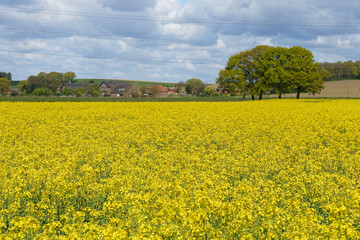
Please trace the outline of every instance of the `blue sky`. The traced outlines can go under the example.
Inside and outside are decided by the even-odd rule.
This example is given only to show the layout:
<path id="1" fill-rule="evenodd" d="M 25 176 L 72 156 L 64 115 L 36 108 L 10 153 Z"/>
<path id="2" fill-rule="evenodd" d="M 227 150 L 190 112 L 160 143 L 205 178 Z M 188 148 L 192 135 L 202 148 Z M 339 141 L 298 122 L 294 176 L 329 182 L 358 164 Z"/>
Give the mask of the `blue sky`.
<path id="1" fill-rule="evenodd" d="M 215 82 L 219 72 L 225 65 L 228 58 L 235 53 L 253 48 L 257 45 L 265 45 L 291 47 L 295 45 L 304 47 L 312 51 L 316 60 L 334 62 L 360 59 L 360 1 L 346 0 L 224 0 L 220 2 L 216 0 L 83 0 L 1 0 L 0 5 L 0 71 L 11 72 L 14 80 L 22 80 L 42 72 L 56 71 L 61 72 L 74 71 L 79 78 L 104 78 L 175 82 L 184 81 L 190 78 L 199 78 L 208 83 Z"/>

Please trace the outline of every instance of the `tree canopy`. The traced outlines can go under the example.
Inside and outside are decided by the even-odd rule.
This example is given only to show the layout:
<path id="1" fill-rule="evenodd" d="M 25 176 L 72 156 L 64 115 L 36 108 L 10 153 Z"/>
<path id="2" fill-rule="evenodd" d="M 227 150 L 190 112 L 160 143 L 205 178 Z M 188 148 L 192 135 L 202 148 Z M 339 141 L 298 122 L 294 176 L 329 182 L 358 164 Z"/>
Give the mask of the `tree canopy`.
<path id="1" fill-rule="evenodd" d="M 9 71 L 8 73 L 4 72 L 0 72 L 0 78 L 5 78 L 11 81 L 12 81 L 12 75 Z"/>
<path id="2" fill-rule="evenodd" d="M 0 79 L 0 94 L 4 94 L 4 95 L 8 93 L 8 91 L 10 91 L 11 90 L 10 81 L 9 79 L 3 77 L 1 78 Z"/>
<path id="3" fill-rule="evenodd" d="M 221 88 L 228 88 L 231 92 L 233 87 L 238 90 L 251 95 L 253 100 L 257 94 L 261 100 L 264 91 L 276 91 L 280 99 L 283 93 L 296 92 L 298 99 L 301 92 L 308 92 L 314 94 L 320 92 L 323 87 L 323 78 L 326 74 L 326 71 L 319 71 L 319 64 L 315 63 L 313 55 L 310 51 L 304 48 L 296 46 L 290 48 L 263 46 L 258 46 L 254 48 L 234 55 L 229 58 L 226 68 L 220 71 L 217 82 Z"/>
<path id="4" fill-rule="evenodd" d="M 335 63 L 324 62 L 319 64 L 319 67 L 321 71 L 323 69 L 328 71 L 328 74 L 324 76 L 324 80 L 327 81 L 332 80 L 353 79 L 360 79 L 360 60 L 358 60 L 354 62 L 351 60 L 344 62 L 339 61 Z"/>
<path id="5" fill-rule="evenodd" d="M 21 91 L 26 90 L 27 93 L 32 93 L 35 89 L 40 88 L 47 88 L 51 90 L 52 92 L 56 92 L 56 91 L 60 85 L 64 82 L 75 82 L 74 78 L 76 77 L 75 73 L 71 72 L 68 72 L 64 74 L 62 73 L 56 72 L 44 73 L 46 72 L 41 72 L 37 75 L 30 75 L 26 81 L 22 81 L 20 86 L 18 86 L 19 90 Z"/>
<path id="6" fill-rule="evenodd" d="M 253 100 L 258 93 L 261 97 L 263 89 L 258 85 L 259 79 L 256 61 L 259 57 L 261 53 L 273 47 L 261 45 L 250 50 L 244 51 L 234 55 L 230 57 L 224 70 L 221 70 L 217 82 L 219 84 L 220 88 L 228 90 L 231 94 L 235 94 L 237 91 L 245 93 L 250 93 Z"/>
<path id="7" fill-rule="evenodd" d="M 185 84 L 185 88 L 186 92 L 193 94 L 199 94 L 203 92 L 204 92 L 205 87 L 205 83 L 199 79 L 195 78 L 193 78 L 188 80 L 187 80 Z"/>

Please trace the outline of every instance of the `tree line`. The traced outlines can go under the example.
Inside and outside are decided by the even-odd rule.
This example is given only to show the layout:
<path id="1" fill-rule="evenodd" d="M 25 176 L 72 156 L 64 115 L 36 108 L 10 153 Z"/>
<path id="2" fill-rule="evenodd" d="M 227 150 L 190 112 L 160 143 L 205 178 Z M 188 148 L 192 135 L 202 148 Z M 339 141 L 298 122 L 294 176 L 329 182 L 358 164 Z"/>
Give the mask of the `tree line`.
<path id="1" fill-rule="evenodd" d="M 58 87 L 64 82 L 75 82 L 76 74 L 73 72 L 59 73 L 61 72 L 51 72 L 49 73 L 41 72 L 37 75 L 32 75 L 27 78 L 27 80 L 20 81 L 18 85 L 18 91 L 22 92 L 23 95 L 29 94 L 42 95 L 51 95 L 56 93 Z"/>
<path id="2" fill-rule="evenodd" d="M 319 93 L 323 87 L 323 77 L 329 74 L 325 69 L 319 69 L 319 63 L 315 63 L 313 55 L 310 51 L 304 48 L 296 46 L 290 48 L 280 47 L 275 47 L 260 45 L 250 50 L 244 51 L 234 55 L 229 58 L 225 69 L 221 70 L 216 81 L 223 91 L 227 91 L 231 94 L 241 93 L 245 95 L 249 93 L 254 101 L 256 95 L 260 100 L 265 92 L 277 93 L 280 99 L 284 93 L 296 92 L 298 99 L 302 92 L 314 93 Z"/>
<path id="3" fill-rule="evenodd" d="M 350 79 L 360 79 L 360 62 L 359 60 L 354 62 L 351 60 L 344 62 L 339 61 L 335 63 L 324 62 L 319 64 L 319 70 L 324 69 L 328 71 L 330 73 L 323 77 L 325 81 L 337 80 Z"/>

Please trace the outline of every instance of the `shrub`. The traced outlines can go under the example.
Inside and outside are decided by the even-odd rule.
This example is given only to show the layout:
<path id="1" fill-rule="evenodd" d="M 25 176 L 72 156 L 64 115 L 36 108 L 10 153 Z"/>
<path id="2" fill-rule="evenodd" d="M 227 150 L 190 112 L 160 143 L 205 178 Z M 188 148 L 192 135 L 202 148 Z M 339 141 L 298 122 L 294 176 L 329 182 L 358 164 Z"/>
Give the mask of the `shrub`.
<path id="1" fill-rule="evenodd" d="M 33 95 L 40 96 L 48 96 L 53 95 L 53 92 L 48 88 L 38 88 L 33 91 Z"/>

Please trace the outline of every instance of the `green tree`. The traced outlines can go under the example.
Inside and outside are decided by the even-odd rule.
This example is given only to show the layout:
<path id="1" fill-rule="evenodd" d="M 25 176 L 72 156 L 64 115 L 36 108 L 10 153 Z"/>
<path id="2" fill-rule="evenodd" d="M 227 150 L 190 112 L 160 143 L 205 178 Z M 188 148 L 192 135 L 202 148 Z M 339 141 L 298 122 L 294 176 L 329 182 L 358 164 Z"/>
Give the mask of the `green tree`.
<path id="1" fill-rule="evenodd" d="M 76 75 L 72 72 L 68 72 L 65 74 L 57 72 L 49 72 L 51 73 L 40 72 L 39 74 L 35 76 L 33 75 L 29 76 L 27 80 L 26 88 L 29 93 L 31 93 L 37 88 L 48 88 L 52 90 L 52 92 L 56 92 L 61 84 L 66 78 L 66 81 L 74 81 L 73 79 Z"/>
<path id="2" fill-rule="evenodd" d="M 28 83 L 28 81 L 27 80 L 23 80 L 19 82 L 17 86 L 18 91 L 23 92 L 24 90 L 27 91 Z"/>
<path id="3" fill-rule="evenodd" d="M 0 78 L 5 78 L 9 80 L 10 82 L 12 80 L 12 76 L 10 72 L 8 73 L 4 72 L 0 72 Z"/>
<path id="4" fill-rule="evenodd" d="M 6 95 L 8 92 L 9 91 L 11 90 L 10 80 L 6 78 L 0 78 L 0 94 Z"/>
<path id="5" fill-rule="evenodd" d="M 205 83 L 201 81 L 202 80 L 196 78 L 192 78 L 192 79 L 187 80 L 185 84 L 185 88 L 186 92 L 193 94 L 199 94 L 203 92 L 204 92 L 205 87 Z"/>
<path id="6" fill-rule="evenodd" d="M 87 94 L 94 97 L 99 97 L 100 95 L 100 89 L 98 84 L 94 83 L 92 84 L 91 84 L 88 90 Z"/>
<path id="7" fill-rule="evenodd" d="M 290 77 L 290 81 L 293 89 L 295 89 L 297 94 L 297 99 L 299 99 L 301 92 L 319 93 L 323 87 L 323 76 L 319 69 L 319 65 L 315 61 L 312 52 L 304 48 L 297 46 L 287 49 L 287 53 L 288 59 L 286 69 L 289 73 Z"/>
<path id="8" fill-rule="evenodd" d="M 319 64 L 315 63 L 313 55 L 310 51 L 301 47 L 295 46 L 290 48 L 278 47 L 270 49 L 263 53 L 261 55 L 258 61 L 257 60 L 259 74 L 261 77 L 261 81 L 262 85 L 274 90 L 279 94 L 279 98 L 281 98 L 282 94 L 295 90 L 297 94 L 297 98 L 299 98 L 301 92 L 308 92 L 314 94 L 320 92 L 323 87 L 323 74 L 327 73 L 319 71 Z"/>
<path id="9" fill-rule="evenodd" d="M 43 79 L 45 87 L 49 88 L 50 89 L 54 92 L 56 91 L 58 87 L 62 84 L 64 77 L 65 76 L 61 73 L 57 72 L 51 72 L 47 74 L 45 74 Z"/>
<path id="10" fill-rule="evenodd" d="M 219 76 L 217 82 L 221 88 L 229 90 L 231 93 L 235 91 L 239 91 L 244 93 L 244 97 L 246 92 L 250 93 L 253 100 L 255 99 L 255 95 L 259 95 L 259 99 L 261 99 L 264 91 L 264 87 L 260 83 L 260 78 L 256 62 L 262 53 L 271 48 L 273 48 L 269 46 L 261 45 L 250 50 L 244 51 L 234 55 L 229 58 L 225 69 L 220 71 Z"/>
<path id="11" fill-rule="evenodd" d="M 359 79 L 360 79 L 360 61 L 359 60 L 355 62 L 355 64 L 357 71 L 356 78 Z"/>
<path id="12" fill-rule="evenodd" d="M 38 96 L 48 96 L 53 95 L 53 91 L 52 93 L 51 89 L 42 87 L 40 88 L 36 88 L 33 92 L 32 94 Z"/>
<path id="13" fill-rule="evenodd" d="M 86 91 L 82 88 L 78 88 L 74 90 L 74 92 L 77 97 L 81 97 L 85 92 Z"/>
<path id="14" fill-rule="evenodd" d="M 72 95 L 73 93 L 72 89 L 69 87 L 65 87 L 63 91 L 63 94 L 66 96 Z"/>
<path id="15" fill-rule="evenodd" d="M 66 72 L 63 76 L 64 81 L 69 83 L 73 83 L 77 81 L 74 79 L 76 78 L 76 74 L 73 72 Z"/>
<path id="16" fill-rule="evenodd" d="M 261 85 L 276 91 L 280 99 L 283 94 L 291 91 L 292 86 L 290 73 L 287 68 L 289 59 L 287 55 L 287 49 L 282 47 L 278 47 L 269 49 L 261 54 L 258 60 L 256 61 L 258 76 L 260 76 L 260 83 Z"/>
<path id="17" fill-rule="evenodd" d="M 209 96 L 213 96 L 216 95 L 217 92 L 216 89 L 210 87 L 206 87 L 204 90 L 205 94 Z"/>
<path id="18" fill-rule="evenodd" d="M 226 90 L 232 95 L 236 95 L 234 94 L 238 91 L 242 92 L 241 91 L 245 92 L 245 86 L 246 84 L 244 75 L 242 71 L 233 69 L 229 69 L 221 70 L 219 73 L 219 78 L 217 78 L 216 83 L 218 83 L 220 88 L 224 90 Z"/>

